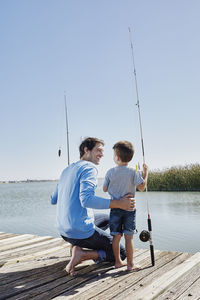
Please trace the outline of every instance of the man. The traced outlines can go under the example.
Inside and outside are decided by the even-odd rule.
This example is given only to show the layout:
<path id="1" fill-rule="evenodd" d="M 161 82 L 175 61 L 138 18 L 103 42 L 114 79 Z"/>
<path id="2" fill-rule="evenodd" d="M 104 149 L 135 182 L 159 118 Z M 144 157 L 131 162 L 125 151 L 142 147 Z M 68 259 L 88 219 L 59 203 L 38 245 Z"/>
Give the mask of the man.
<path id="1" fill-rule="evenodd" d="M 118 200 L 111 200 L 95 196 L 95 190 L 97 186 L 97 170 L 95 165 L 99 164 L 100 160 L 103 156 L 103 150 L 104 142 L 96 138 L 89 137 L 84 140 L 79 147 L 80 155 L 80 161 L 73 163 L 62 172 L 60 179 L 55 192 L 51 199 L 52 204 L 57 204 L 57 223 L 58 229 L 62 237 L 73 246 L 71 259 L 66 268 L 67 273 L 71 275 L 75 274 L 74 270 L 75 266 L 85 260 L 92 259 L 99 262 L 104 261 L 114 261 L 114 257 L 112 249 L 112 237 L 104 231 L 95 226 L 93 211 L 90 209 L 97 209 L 120 208 L 126 210 L 133 210 L 135 205 L 134 200 L 128 197 L 132 197 L 129 195 Z M 121 246 L 120 252 L 122 260 L 124 260 L 126 256 L 125 250 L 123 246 Z M 83 250 L 82 248 L 93 249 L 91 250 Z"/>

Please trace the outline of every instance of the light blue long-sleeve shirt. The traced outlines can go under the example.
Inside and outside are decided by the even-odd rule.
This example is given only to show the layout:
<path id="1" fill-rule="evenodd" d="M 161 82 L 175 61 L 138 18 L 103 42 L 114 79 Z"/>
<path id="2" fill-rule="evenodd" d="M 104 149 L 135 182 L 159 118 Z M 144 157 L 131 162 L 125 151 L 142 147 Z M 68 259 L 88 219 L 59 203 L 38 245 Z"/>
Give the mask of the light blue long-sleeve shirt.
<path id="1" fill-rule="evenodd" d="M 71 238 L 80 239 L 88 238 L 93 234 L 95 230 L 93 210 L 91 209 L 108 209 L 110 204 L 110 199 L 107 199 L 95 196 L 95 190 L 97 186 L 97 171 L 96 166 L 92 163 L 84 160 L 80 160 L 79 162 L 73 163 L 65 169 L 62 173 L 59 181 L 55 191 L 51 198 L 51 204 L 57 204 L 57 226 L 59 231 L 61 235 Z"/>

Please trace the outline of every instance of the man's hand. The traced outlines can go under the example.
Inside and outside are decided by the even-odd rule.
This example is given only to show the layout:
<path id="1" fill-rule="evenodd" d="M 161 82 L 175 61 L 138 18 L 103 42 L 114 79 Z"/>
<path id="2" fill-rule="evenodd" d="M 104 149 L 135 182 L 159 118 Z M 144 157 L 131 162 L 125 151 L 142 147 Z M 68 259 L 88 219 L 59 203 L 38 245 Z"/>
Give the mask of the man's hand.
<path id="1" fill-rule="evenodd" d="M 125 196 L 119 200 L 111 200 L 110 203 L 110 207 L 108 208 L 119 208 L 125 210 L 134 210 L 135 208 L 135 198 L 134 200 L 133 195 L 129 194 Z"/>

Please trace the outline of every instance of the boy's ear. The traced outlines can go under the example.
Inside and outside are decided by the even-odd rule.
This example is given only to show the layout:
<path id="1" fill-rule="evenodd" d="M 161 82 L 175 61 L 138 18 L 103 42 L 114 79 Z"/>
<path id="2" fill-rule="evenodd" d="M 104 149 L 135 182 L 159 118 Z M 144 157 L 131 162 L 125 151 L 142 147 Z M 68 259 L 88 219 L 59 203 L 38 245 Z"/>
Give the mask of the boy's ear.
<path id="1" fill-rule="evenodd" d="M 120 161 L 120 157 L 117 155 L 116 154 L 117 158 L 117 161 Z"/>

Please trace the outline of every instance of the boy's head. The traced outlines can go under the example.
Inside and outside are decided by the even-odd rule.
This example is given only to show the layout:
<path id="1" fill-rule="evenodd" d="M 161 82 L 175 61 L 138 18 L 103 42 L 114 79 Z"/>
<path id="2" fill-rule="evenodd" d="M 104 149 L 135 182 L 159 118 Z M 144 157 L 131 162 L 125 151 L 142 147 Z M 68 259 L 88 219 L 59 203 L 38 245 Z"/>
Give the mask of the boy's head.
<path id="1" fill-rule="evenodd" d="M 130 142 L 126 141 L 118 141 L 113 147 L 115 155 L 119 158 L 121 162 L 126 163 L 128 163 L 132 158 L 134 154 L 134 150 L 133 146 Z"/>

